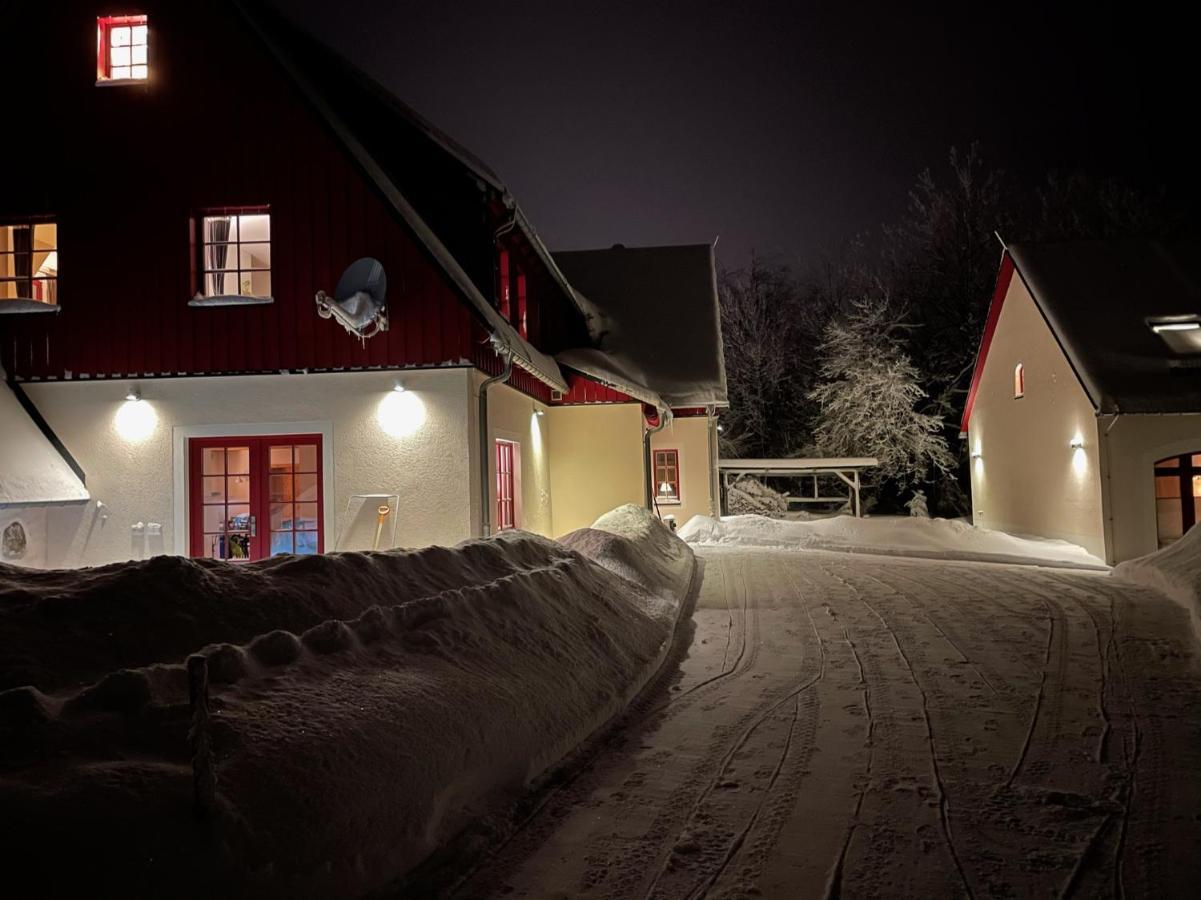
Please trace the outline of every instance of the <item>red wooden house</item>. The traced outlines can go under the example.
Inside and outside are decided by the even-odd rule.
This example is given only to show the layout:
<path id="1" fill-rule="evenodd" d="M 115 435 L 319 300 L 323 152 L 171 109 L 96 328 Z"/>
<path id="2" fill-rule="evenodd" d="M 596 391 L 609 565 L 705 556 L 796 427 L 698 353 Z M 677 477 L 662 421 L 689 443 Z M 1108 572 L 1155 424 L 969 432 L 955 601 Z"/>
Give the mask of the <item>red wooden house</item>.
<path id="1" fill-rule="evenodd" d="M 711 252 L 628 251 L 680 267 L 678 283 L 658 295 L 664 307 L 708 322 L 687 357 L 709 360 L 686 404 L 667 370 L 621 360 L 597 323 L 621 319 L 629 333 L 642 327 L 622 303 L 619 282 L 587 298 L 571 283 L 495 173 L 364 74 L 267 7 L 240 2 L 117 4 L 68 0 L 25 10 L 10 27 L 38 39 L 15 42 L 15 70 L 36 73 L 37 124 L 0 146 L 0 361 L 7 385 L 0 403 L 0 527 L 22 531 L 3 561 L 42 565 L 88 564 L 167 551 L 242 560 L 277 553 L 450 542 L 509 526 L 557 534 L 620 502 L 653 500 L 686 507 L 689 463 L 700 476 L 691 504 L 708 512 L 712 449 L 650 453 L 665 440 L 711 444 L 712 413 L 725 402 Z M 366 256 L 386 272 L 386 327 L 365 340 L 318 314 L 317 292 L 332 294 L 347 266 Z M 649 435 L 674 404 L 700 417 Z"/>

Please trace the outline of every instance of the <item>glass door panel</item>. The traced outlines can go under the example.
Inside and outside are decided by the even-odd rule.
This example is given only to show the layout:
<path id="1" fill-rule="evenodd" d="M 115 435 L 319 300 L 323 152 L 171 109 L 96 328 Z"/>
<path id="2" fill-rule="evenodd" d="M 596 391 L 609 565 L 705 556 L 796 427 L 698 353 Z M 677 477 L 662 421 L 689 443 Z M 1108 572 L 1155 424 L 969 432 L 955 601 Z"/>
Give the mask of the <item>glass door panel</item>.
<path id="1" fill-rule="evenodd" d="M 194 439 L 190 443 L 191 555 L 238 562 L 282 554 L 313 554 L 322 552 L 321 473 L 320 435 L 301 436 Z"/>
<path id="2" fill-rule="evenodd" d="M 193 554 L 221 560 L 242 561 L 256 558 L 256 523 L 252 509 L 251 443 L 241 443 L 236 445 L 200 446 L 192 459 L 198 459 L 201 473 L 193 502 L 199 506 L 193 518 L 194 526 L 199 525 L 199 548 L 194 533 Z"/>

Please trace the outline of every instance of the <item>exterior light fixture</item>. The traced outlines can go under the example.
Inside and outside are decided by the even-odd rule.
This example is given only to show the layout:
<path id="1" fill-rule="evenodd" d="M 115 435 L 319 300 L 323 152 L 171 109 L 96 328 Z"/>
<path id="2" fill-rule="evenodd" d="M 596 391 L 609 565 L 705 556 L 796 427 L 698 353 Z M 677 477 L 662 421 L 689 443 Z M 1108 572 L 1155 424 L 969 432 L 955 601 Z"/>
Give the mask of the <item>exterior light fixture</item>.
<path id="1" fill-rule="evenodd" d="M 141 394 L 140 389 L 132 385 L 125 397 L 126 401 L 136 402 L 141 400 Z"/>
<path id="2" fill-rule="evenodd" d="M 1201 316 L 1193 314 L 1189 315 L 1163 316 L 1145 320 L 1149 329 L 1166 344 L 1169 350 L 1177 354 L 1193 356 L 1201 352 Z"/>
<path id="3" fill-rule="evenodd" d="M 398 380 L 394 386 L 393 390 L 398 393 L 403 393 L 407 390 L 404 385 L 400 382 Z"/>
<path id="4" fill-rule="evenodd" d="M 533 414 L 538 417 L 543 417 L 545 414 L 544 410 L 539 409 L 535 404 L 533 407 Z"/>
<path id="5" fill-rule="evenodd" d="M 971 454 L 971 459 L 977 461 L 982 460 L 982 455 L 979 451 Z"/>
<path id="6" fill-rule="evenodd" d="M 1080 437 L 1074 437 L 1070 443 L 1071 449 L 1075 450 L 1079 450 L 1084 448 L 1084 440 Z"/>

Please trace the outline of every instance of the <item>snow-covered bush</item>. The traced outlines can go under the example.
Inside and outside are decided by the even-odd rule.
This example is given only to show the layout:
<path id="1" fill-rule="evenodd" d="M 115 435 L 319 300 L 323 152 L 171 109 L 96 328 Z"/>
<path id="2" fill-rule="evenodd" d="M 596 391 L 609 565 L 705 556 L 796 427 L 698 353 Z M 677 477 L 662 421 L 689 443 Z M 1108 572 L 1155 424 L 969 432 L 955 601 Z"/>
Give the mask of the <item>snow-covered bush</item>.
<path id="1" fill-rule="evenodd" d="M 917 404 L 927 397 L 919 381 L 919 372 L 905 352 L 892 311 L 884 301 L 868 300 L 856 302 L 846 320 L 830 322 L 821 347 L 821 382 L 808 395 L 821 406 L 814 437 L 818 450 L 825 456 L 867 456 L 879 459 L 878 475 L 903 487 L 926 481 L 933 473 L 948 472 L 955 465 L 942 432 L 943 418 L 918 411 Z"/>
<path id="2" fill-rule="evenodd" d="M 919 489 L 915 489 L 911 498 L 905 505 L 909 512 L 911 517 L 925 518 L 929 518 L 929 513 L 925 492 Z"/>

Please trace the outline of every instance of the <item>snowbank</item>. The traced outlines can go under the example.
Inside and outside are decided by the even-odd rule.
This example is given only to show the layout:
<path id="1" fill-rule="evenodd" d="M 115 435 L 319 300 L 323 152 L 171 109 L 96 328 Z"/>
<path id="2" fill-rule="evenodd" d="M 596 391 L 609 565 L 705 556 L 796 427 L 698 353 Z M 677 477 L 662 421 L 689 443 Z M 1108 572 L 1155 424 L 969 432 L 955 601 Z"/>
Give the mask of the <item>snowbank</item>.
<path id="1" fill-rule="evenodd" d="M 1156 589 L 1182 605 L 1189 611 L 1195 634 L 1201 639 L 1201 527 L 1193 527 L 1183 537 L 1164 549 L 1139 558 L 1120 563 L 1112 572 L 1112 577 L 1127 582 Z"/>
<path id="2" fill-rule="evenodd" d="M 756 515 L 738 515 L 717 519 L 697 515 L 680 529 L 679 536 L 688 543 L 788 549 L 809 549 L 875 553 L 950 559 L 1050 565 L 1083 568 L 1106 568 L 1105 563 L 1077 545 L 1062 541 L 1020 536 L 977 528 L 962 520 L 930 519 L 915 517 L 886 517 L 856 518 L 844 515 L 807 521 L 784 521 Z"/>
<path id="3" fill-rule="evenodd" d="M 285 558 L 243 566 L 170 558 L 76 572 L 0 569 L 0 713 L 0 802 L 11 837 L 0 843 L 0 862 L 8 873 L 28 873 L 42 894 L 210 895 L 356 897 L 388 884 L 473 820 L 504 801 L 620 711 L 660 665 L 695 572 L 691 550 L 644 511 L 627 506 L 559 543 L 519 532 L 430 550 Z M 185 657 L 194 651 L 208 657 L 217 784 L 216 811 L 205 821 L 193 817 Z"/>

